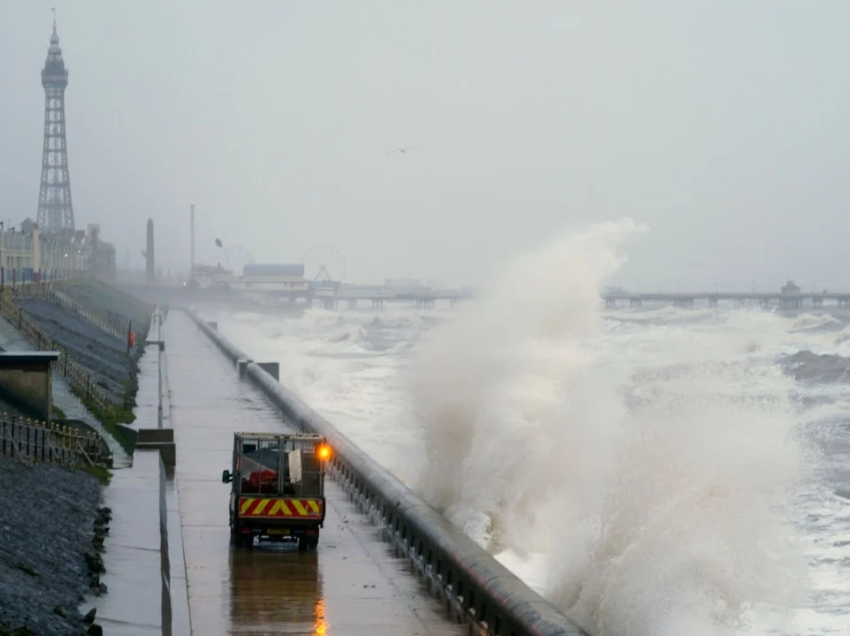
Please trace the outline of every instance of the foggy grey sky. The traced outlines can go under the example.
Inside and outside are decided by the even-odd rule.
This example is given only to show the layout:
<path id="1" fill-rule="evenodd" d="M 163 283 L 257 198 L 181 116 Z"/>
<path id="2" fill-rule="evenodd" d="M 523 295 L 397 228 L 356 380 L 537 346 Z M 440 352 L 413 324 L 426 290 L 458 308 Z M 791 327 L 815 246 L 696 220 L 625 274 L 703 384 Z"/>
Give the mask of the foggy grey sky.
<path id="1" fill-rule="evenodd" d="M 644 289 L 686 287 L 777 288 L 789 275 L 804 287 L 850 288 L 850 145 L 849 2 L 845 0 L 680 0 L 583 2 L 470 0 L 247 1 L 2 0 L 0 9 L 0 220 L 36 215 L 42 145 L 44 94 L 39 81 L 51 30 L 51 7 L 56 5 L 62 49 L 70 74 L 66 102 L 70 168 L 77 226 L 100 221 L 104 238 L 116 242 L 120 267 L 127 247 L 139 266 L 147 217 L 155 219 L 158 261 L 166 268 L 188 268 L 188 204 L 197 205 L 198 258 L 215 263 L 214 237 L 246 247 L 258 262 L 297 262 L 311 244 L 333 244 L 345 254 L 350 282 L 407 276 L 476 284 L 515 251 L 530 248 L 571 227 L 629 216 L 651 228 L 629 246 L 630 261 L 617 282 Z M 405 155 L 385 153 L 401 145 L 415 148 Z"/>

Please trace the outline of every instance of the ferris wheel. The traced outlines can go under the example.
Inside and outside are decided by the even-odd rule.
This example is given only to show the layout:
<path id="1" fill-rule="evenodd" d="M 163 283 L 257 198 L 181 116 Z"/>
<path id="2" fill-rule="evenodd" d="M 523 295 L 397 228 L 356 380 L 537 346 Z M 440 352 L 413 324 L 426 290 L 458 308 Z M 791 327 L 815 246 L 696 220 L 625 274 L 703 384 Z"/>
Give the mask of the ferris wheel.
<path id="1" fill-rule="evenodd" d="M 304 268 L 304 277 L 313 281 L 326 281 L 341 282 L 346 272 L 346 262 L 340 251 L 329 245 L 316 245 L 307 249 L 302 258 L 302 264 Z"/>

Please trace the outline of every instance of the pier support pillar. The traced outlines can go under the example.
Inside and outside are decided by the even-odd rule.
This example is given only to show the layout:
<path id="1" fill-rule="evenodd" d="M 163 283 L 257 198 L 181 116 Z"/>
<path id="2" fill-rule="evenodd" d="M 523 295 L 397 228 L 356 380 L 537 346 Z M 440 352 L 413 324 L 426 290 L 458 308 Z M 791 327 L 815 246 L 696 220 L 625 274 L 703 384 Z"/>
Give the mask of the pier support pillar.
<path id="1" fill-rule="evenodd" d="M 800 309 L 802 306 L 802 298 L 780 298 L 780 309 L 787 310 L 791 310 Z"/>
<path id="2" fill-rule="evenodd" d="M 416 307 L 419 309 L 432 309 L 435 304 L 435 300 L 432 298 L 417 298 L 416 301 Z"/>
<path id="3" fill-rule="evenodd" d="M 678 298 L 674 300 L 674 306 L 681 308 L 689 308 L 687 309 L 693 308 L 694 304 L 694 298 Z"/>

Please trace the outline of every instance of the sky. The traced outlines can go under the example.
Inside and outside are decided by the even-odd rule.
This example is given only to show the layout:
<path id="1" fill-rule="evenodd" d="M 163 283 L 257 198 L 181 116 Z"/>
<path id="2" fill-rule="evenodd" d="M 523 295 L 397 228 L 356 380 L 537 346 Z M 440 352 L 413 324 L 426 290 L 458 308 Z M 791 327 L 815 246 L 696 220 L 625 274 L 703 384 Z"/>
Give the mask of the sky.
<path id="1" fill-rule="evenodd" d="M 629 262 L 612 282 L 642 289 L 777 289 L 789 276 L 804 288 L 850 289 L 850 78 L 845 65 L 850 56 L 850 3 L 845 0 L 600 0 L 594 3 L 563 0 L 386 0 L 242 1 L 1 0 L 0 5 L 0 219 L 19 220 L 36 215 L 43 134 L 44 95 L 39 74 L 46 56 L 54 7 L 69 80 L 66 98 L 70 172 L 77 227 L 100 222 L 102 237 L 115 243 L 120 267 L 128 250 L 134 267 L 141 267 L 147 217 L 155 220 L 157 261 L 167 271 L 189 269 L 189 205 L 196 205 L 196 258 L 213 264 L 223 259 L 214 238 L 260 262 L 300 262 L 311 246 L 332 246 L 345 260 L 347 282 L 373 282 L 406 277 L 460 284 L 485 282 L 510 256 L 592 223 L 631 217 L 651 230 L 628 246 Z"/>

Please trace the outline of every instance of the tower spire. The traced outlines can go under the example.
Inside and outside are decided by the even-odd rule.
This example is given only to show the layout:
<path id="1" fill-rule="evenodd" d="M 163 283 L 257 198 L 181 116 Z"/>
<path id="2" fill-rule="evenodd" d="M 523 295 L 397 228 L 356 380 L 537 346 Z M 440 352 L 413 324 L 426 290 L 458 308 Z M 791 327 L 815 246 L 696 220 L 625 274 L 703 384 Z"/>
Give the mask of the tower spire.
<path id="1" fill-rule="evenodd" d="M 42 169 L 37 218 L 37 222 L 42 231 L 51 232 L 74 228 L 74 220 L 68 164 L 64 101 L 64 95 L 68 82 L 69 73 L 66 69 L 57 31 L 55 6 L 53 9 L 53 30 L 44 67 L 41 72 L 42 82 L 45 92 L 44 136 Z"/>

